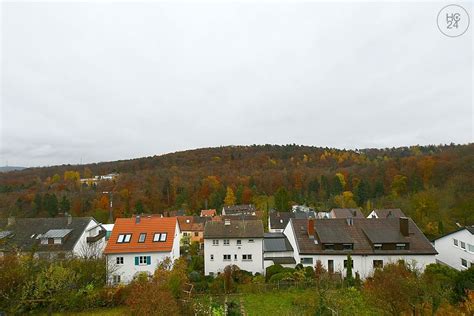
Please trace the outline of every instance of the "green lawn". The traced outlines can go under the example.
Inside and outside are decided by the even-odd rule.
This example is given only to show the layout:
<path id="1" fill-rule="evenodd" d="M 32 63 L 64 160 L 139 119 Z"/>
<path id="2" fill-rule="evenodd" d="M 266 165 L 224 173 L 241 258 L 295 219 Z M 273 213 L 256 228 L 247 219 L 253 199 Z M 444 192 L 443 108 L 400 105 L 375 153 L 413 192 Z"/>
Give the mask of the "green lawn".
<path id="1" fill-rule="evenodd" d="M 258 316 L 263 315 L 310 315 L 314 314 L 314 294 L 311 289 L 306 290 L 297 290 L 279 291 L 256 294 L 244 294 L 242 296 L 246 313 L 250 316 L 254 315 Z"/>

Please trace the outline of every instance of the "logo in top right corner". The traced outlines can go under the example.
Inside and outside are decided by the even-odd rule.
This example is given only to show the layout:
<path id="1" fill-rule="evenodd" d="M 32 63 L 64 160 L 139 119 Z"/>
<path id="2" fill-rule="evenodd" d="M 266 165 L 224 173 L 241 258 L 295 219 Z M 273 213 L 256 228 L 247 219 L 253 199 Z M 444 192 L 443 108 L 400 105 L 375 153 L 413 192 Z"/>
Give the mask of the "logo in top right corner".
<path id="1" fill-rule="evenodd" d="M 437 18 L 437 22 L 439 30 L 445 35 L 449 37 L 457 37 L 463 35 L 467 30 L 469 28 L 470 20 L 468 12 L 462 7 L 458 5 L 452 4 L 442 8 L 439 12 Z"/>

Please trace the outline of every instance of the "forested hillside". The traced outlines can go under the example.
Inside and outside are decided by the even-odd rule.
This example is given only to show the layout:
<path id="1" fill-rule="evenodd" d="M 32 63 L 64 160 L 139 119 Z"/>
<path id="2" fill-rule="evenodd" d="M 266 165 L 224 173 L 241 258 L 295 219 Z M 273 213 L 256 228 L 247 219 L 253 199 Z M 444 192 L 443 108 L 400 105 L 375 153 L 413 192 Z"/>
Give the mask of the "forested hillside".
<path id="1" fill-rule="evenodd" d="M 223 204 L 253 203 L 263 210 L 274 208 L 283 211 L 288 210 L 292 203 L 311 205 L 322 211 L 335 207 L 360 207 L 365 213 L 374 208 L 401 208 L 405 213 L 413 218 L 430 238 L 455 228 L 455 223 L 474 224 L 474 144 L 462 145 L 450 145 L 442 146 L 419 146 L 385 149 L 343 150 L 292 145 L 236 146 L 199 149 L 131 160 L 82 165 L 68 165 L 40 168 L 34 168 L 0 174 L 0 216 L 5 217 L 10 215 L 21 216 L 56 216 L 66 210 L 76 216 L 91 215 L 106 223 L 108 216 L 109 195 L 102 192 L 113 192 L 113 210 L 115 216 L 128 216 L 134 213 L 160 213 L 164 210 L 185 209 L 190 213 L 197 213 L 204 208 L 220 208 Z M 95 185 L 80 184 L 79 179 L 112 173 L 117 172 L 121 175 L 114 181 L 103 181 Z"/>

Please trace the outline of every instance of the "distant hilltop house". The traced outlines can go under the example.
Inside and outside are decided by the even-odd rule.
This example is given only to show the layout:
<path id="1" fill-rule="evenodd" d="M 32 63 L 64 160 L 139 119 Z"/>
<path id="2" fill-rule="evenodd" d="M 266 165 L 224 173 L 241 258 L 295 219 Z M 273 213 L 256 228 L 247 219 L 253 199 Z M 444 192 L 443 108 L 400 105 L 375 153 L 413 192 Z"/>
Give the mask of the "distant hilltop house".
<path id="1" fill-rule="evenodd" d="M 223 272 L 226 266 L 231 265 L 236 265 L 241 269 L 254 273 L 264 273 L 263 252 L 263 239 L 264 237 L 263 224 L 261 220 L 252 220 L 226 219 L 222 221 L 210 221 L 206 223 L 204 234 L 204 247 L 205 275 L 216 275 Z"/>
<path id="2" fill-rule="evenodd" d="M 160 263 L 162 263 L 167 257 L 172 261 L 180 257 L 180 229 L 176 217 L 140 216 L 135 216 L 131 218 L 117 218 L 115 222 L 113 230 L 104 252 L 106 256 L 108 275 L 108 282 L 111 284 L 128 283 L 141 273 L 152 275 Z"/>
<path id="3" fill-rule="evenodd" d="M 101 257 L 106 243 L 105 239 L 106 235 L 106 231 L 101 224 L 97 222 L 91 217 L 73 217 L 69 215 L 65 217 L 51 218 L 17 218 L 11 217 L 6 220 L 0 220 L 0 255 L 10 252 L 16 251 L 25 252 L 34 252 L 35 257 L 47 259 L 61 259 L 74 256 L 90 258 L 93 257 Z"/>
<path id="4" fill-rule="evenodd" d="M 99 182 L 104 181 L 112 181 L 116 179 L 119 175 L 118 173 L 111 173 L 109 174 L 103 175 L 99 175 L 95 176 L 92 178 L 86 178 L 80 179 L 80 182 L 83 184 L 89 185 L 96 184 Z"/>
<path id="5" fill-rule="evenodd" d="M 315 212 L 315 209 L 307 206 L 305 205 L 293 205 L 292 208 L 292 212 Z"/>
<path id="6" fill-rule="evenodd" d="M 464 270 L 474 266 L 474 226 L 468 226 L 464 227 L 461 227 L 457 230 L 436 239 L 433 242 L 435 248 L 438 253 L 436 259 L 439 263 L 447 265 L 457 270 Z"/>
<path id="7" fill-rule="evenodd" d="M 257 211 L 254 205 L 252 204 L 248 204 L 244 205 L 240 205 L 224 206 L 222 210 L 222 215 L 224 216 L 229 215 L 227 216 L 240 215 L 250 215 L 255 216 Z"/>
<path id="8" fill-rule="evenodd" d="M 186 211 L 184 210 L 166 210 L 168 211 L 164 211 L 163 214 L 164 217 L 169 217 L 184 216 L 186 215 Z"/>

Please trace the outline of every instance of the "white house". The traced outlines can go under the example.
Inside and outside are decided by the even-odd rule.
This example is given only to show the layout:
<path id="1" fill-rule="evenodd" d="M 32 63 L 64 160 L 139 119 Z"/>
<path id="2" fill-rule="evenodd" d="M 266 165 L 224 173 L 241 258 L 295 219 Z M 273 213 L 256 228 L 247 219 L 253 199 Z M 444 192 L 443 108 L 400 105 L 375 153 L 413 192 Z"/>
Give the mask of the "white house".
<path id="1" fill-rule="evenodd" d="M 362 217 L 356 218 L 349 217 L 347 218 L 321 219 L 291 219 L 284 231 L 284 233 L 294 250 L 294 256 L 296 263 L 300 263 L 306 266 L 315 266 L 317 260 L 320 260 L 324 268 L 331 273 L 339 273 L 345 276 L 347 265 L 347 257 L 350 253 L 353 263 L 353 274 L 358 273 L 361 278 L 366 278 L 372 274 L 375 268 L 402 260 L 422 270 L 427 265 L 435 262 L 436 251 L 412 220 L 407 218 L 396 218 L 370 219 Z"/>
<path id="2" fill-rule="evenodd" d="M 474 226 L 468 226 L 459 229 L 442 237 L 437 238 L 433 243 L 438 254 L 436 258 L 438 262 L 448 265 L 457 270 L 464 270 L 474 265 Z"/>
<path id="3" fill-rule="evenodd" d="M 106 247 L 104 253 L 107 259 L 107 264 L 109 283 L 115 284 L 120 283 L 128 283 L 140 273 L 144 273 L 152 275 L 160 263 L 162 263 L 168 257 L 172 262 L 180 256 L 180 233 L 178 223 L 176 217 L 161 217 L 153 216 L 143 217 L 138 216 L 130 218 L 120 218 L 116 219 L 113 230 Z"/>
<path id="4" fill-rule="evenodd" d="M 9 217 L 6 223 L 0 223 L 0 253 L 15 251 L 28 252 L 34 250 L 35 257 L 47 259 L 60 259 L 73 256 L 82 257 L 101 257 L 105 246 L 105 231 L 97 221 L 91 217 L 73 217 L 68 215 L 64 217 L 50 218 L 19 218 Z"/>
<path id="5" fill-rule="evenodd" d="M 223 272 L 226 266 L 231 265 L 235 265 L 244 270 L 254 273 L 264 273 L 263 258 L 263 239 L 264 235 L 262 220 L 225 219 L 224 221 L 210 221 L 206 223 L 204 233 L 205 275 L 215 275 Z"/>

